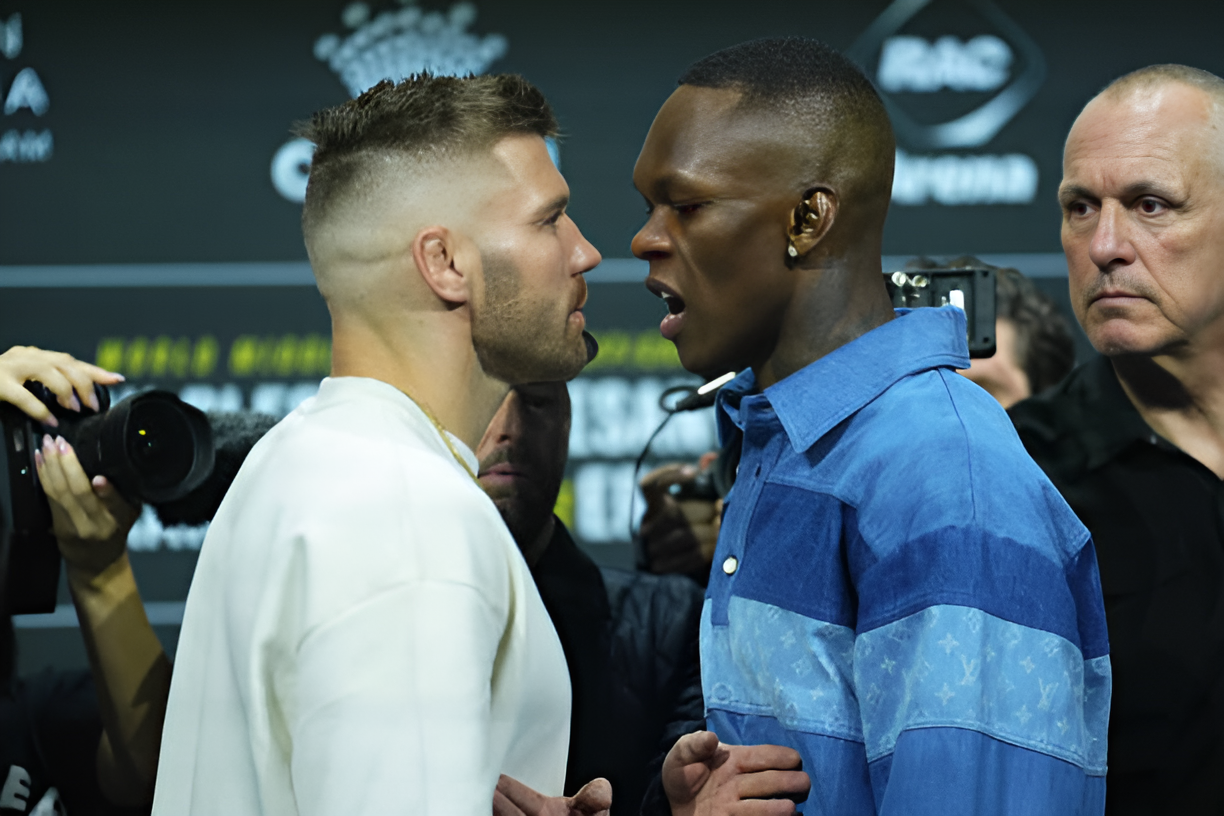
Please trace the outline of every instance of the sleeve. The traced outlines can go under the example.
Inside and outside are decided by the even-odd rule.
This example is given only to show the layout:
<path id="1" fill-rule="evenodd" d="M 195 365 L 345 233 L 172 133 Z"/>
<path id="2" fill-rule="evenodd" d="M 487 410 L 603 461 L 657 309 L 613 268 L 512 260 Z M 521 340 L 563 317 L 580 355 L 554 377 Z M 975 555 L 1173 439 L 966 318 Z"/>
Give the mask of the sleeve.
<path id="1" fill-rule="evenodd" d="M 994 816 L 1103 813 L 1110 672 L 1100 587 L 1092 544 L 1087 540 L 1068 564 L 1036 547 L 975 530 L 945 528 L 899 548 L 867 569 L 860 584 L 860 624 L 854 646 L 854 676 L 873 791 L 880 816 L 916 816 L 990 813 Z"/>
<path id="2" fill-rule="evenodd" d="M 385 591 L 307 638 L 298 651 L 298 712 L 290 725 L 293 746 L 292 781 L 301 814 L 369 813 L 386 814 L 455 813 L 488 815 L 498 772 L 490 754 L 491 676 L 502 626 L 475 587 L 429 581 Z"/>
<path id="3" fill-rule="evenodd" d="M 452 484 L 424 485 L 419 482 L 405 486 L 393 503 L 352 496 L 352 503 L 338 502 L 345 516 L 331 516 L 310 525 L 310 541 L 298 567 L 309 614 L 290 662 L 294 672 L 282 682 L 279 697 L 289 701 L 286 726 L 292 747 L 291 776 L 300 814 L 488 814 L 502 761 L 491 748 L 493 672 L 507 627 L 510 592 L 507 564 L 490 515 Z"/>

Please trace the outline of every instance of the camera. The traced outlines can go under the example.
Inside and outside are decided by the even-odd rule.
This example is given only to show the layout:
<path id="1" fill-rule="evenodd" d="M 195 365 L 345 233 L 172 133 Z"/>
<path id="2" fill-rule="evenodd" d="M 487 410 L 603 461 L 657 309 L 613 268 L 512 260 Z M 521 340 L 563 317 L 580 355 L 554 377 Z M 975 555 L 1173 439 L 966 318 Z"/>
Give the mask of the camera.
<path id="1" fill-rule="evenodd" d="M 25 386 L 49 408 L 60 424 L 53 431 L 9 404 L 0 404 L 0 430 L 4 436 L 0 451 L 0 515 L 5 529 L 0 530 L 0 542 L 7 541 L 5 589 L 8 614 L 54 611 L 60 567 L 58 546 L 53 535 L 50 508 L 35 469 L 34 455 L 47 431 L 63 437 L 72 445 L 87 476 L 104 475 L 129 502 L 154 504 L 179 500 L 201 484 L 213 470 L 215 454 L 212 432 L 204 414 L 167 391 L 148 391 L 131 396 L 112 407 L 106 387 L 94 386 L 99 408 L 96 412 L 83 406 L 80 412 L 64 409 L 41 383 L 31 382 Z"/>

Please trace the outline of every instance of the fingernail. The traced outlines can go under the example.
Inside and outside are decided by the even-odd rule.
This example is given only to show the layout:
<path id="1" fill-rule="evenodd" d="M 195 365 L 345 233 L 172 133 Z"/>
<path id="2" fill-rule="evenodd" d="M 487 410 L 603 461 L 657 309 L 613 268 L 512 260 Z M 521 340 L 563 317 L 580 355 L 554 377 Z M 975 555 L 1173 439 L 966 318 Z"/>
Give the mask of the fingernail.
<path id="1" fill-rule="evenodd" d="M 79 412 L 81 409 L 81 404 L 76 394 L 72 393 L 70 400 L 70 404 L 69 407 L 73 410 Z"/>
<path id="2" fill-rule="evenodd" d="M 125 376 L 119 373 L 115 372 L 109 372 L 118 379 L 118 381 L 122 382 L 126 381 Z"/>
<path id="3" fill-rule="evenodd" d="M 99 411 L 99 403 L 96 390 L 91 390 L 86 401 L 90 408 L 95 411 Z"/>
<path id="4" fill-rule="evenodd" d="M 47 418 L 43 422 L 44 425 L 54 428 L 57 428 L 59 424 L 58 420 L 53 414 L 49 414 Z"/>
<path id="5" fill-rule="evenodd" d="M 91 481 L 92 485 L 97 488 L 101 488 L 106 487 L 108 483 L 106 478 L 101 475 L 96 475 Z"/>
<path id="6" fill-rule="evenodd" d="M 44 462 L 41 450 L 36 448 L 34 452 L 34 457 L 36 468 L 41 468 Z"/>
<path id="7" fill-rule="evenodd" d="M 43 449 L 49 453 L 54 451 L 54 441 L 50 436 L 45 434 L 42 441 Z"/>
<path id="8" fill-rule="evenodd" d="M 61 454 L 67 454 L 71 449 L 71 447 L 67 441 L 61 437 L 56 437 L 56 446 Z"/>

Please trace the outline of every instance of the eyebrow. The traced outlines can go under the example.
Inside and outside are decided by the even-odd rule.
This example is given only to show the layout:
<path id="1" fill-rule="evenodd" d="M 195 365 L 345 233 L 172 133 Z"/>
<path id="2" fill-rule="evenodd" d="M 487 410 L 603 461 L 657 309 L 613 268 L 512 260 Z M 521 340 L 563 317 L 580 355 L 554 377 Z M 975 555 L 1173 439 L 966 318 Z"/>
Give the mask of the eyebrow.
<path id="1" fill-rule="evenodd" d="M 570 200 L 569 194 L 561 194 L 538 209 L 533 217 L 533 221 L 540 220 L 565 209 L 568 205 Z"/>
<path id="2" fill-rule="evenodd" d="M 1141 180 L 1132 183 L 1123 188 L 1119 197 L 1126 201 L 1145 195 L 1157 195 L 1172 202 L 1180 200 L 1180 196 L 1175 195 L 1172 190 L 1165 185 L 1151 180 Z M 1087 188 L 1079 185 L 1071 185 L 1059 190 L 1058 197 L 1060 204 L 1065 205 L 1077 199 L 1087 199 L 1098 202 L 1100 196 Z"/>

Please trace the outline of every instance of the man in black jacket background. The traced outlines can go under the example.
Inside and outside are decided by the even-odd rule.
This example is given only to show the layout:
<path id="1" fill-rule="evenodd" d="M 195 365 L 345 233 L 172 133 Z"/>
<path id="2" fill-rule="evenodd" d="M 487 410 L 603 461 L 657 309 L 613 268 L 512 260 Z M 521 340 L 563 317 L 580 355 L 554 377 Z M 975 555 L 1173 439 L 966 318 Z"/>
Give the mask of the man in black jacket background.
<path id="1" fill-rule="evenodd" d="M 481 484 L 496 504 L 523 553 L 560 638 L 570 672 L 573 697 L 570 742 L 565 791 L 570 796 L 588 780 L 603 776 L 613 784 L 613 815 L 637 814 L 653 770 L 649 766 L 681 735 L 702 728 L 704 716 L 698 662 L 697 634 L 704 594 L 694 582 L 684 576 L 663 576 L 599 567 L 577 547 L 563 523 L 553 513 L 566 464 L 570 426 L 570 399 L 564 382 L 518 386 L 509 393 L 478 448 Z"/>
<path id="2" fill-rule="evenodd" d="M 1104 355 L 1079 367 L 1052 392 L 1017 404 L 1010 413 L 1026 447 L 1091 532 L 1095 542 L 1107 619 L 1114 681 L 1109 732 L 1106 814 L 1218 814 L 1224 812 L 1224 481 L 1224 195 L 1224 81 L 1202 70 L 1159 64 L 1118 79 L 1084 108 L 1068 136 L 1059 196 L 1063 214 L 1062 240 L 1068 263 L 1072 306 L 1092 345 Z"/>

